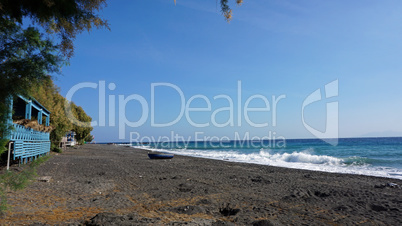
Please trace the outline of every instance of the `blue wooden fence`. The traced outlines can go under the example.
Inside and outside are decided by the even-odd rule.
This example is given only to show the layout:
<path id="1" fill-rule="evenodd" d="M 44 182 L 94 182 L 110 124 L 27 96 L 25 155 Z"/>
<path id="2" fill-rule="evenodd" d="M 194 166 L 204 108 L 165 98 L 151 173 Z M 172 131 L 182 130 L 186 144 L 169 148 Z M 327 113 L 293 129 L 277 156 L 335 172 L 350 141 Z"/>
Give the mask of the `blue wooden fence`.
<path id="1" fill-rule="evenodd" d="M 18 124 L 12 123 L 10 115 L 10 122 L 14 128 L 11 132 L 8 137 L 10 141 L 14 142 L 13 155 L 13 159 L 19 159 L 21 163 L 25 163 L 30 158 L 36 158 L 40 156 L 45 155 L 50 151 L 50 134 L 45 132 L 37 131 L 33 129 L 29 128 L 25 128 L 24 126 Z M 20 96 L 20 98 L 26 102 L 26 118 L 31 119 L 31 108 L 33 107 L 39 110 L 38 119 L 39 124 L 42 124 L 42 114 L 46 115 L 46 126 L 49 126 L 49 120 L 50 112 L 43 108 L 35 99 L 34 101 L 24 98 Z M 10 101 L 11 109 L 12 107 L 13 101 Z"/>
<path id="2" fill-rule="evenodd" d="M 49 133 L 42 132 L 34 130 L 30 128 L 25 128 L 24 126 L 12 123 L 15 130 L 11 132 L 10 142 L 11 141 L 15 142 L 14 143 L 13 159 L 19 159 L 22 164 L 29 158 L 36 158 L 43 155 L 47 154 L 50 150 L 50 146 Z"/>

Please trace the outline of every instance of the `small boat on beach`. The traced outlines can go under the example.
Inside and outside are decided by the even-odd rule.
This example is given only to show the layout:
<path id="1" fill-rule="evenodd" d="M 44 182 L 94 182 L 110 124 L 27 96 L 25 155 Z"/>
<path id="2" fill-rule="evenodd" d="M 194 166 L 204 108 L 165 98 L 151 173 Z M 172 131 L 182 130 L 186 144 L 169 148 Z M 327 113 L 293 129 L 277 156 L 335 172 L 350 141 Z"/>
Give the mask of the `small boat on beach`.
<path id="1" fill-rule="evenodd" d="M 174 154 L 166 153 L 148 153 L 148 157 L 151 159 L 170 159 L 174 157 Z"/>

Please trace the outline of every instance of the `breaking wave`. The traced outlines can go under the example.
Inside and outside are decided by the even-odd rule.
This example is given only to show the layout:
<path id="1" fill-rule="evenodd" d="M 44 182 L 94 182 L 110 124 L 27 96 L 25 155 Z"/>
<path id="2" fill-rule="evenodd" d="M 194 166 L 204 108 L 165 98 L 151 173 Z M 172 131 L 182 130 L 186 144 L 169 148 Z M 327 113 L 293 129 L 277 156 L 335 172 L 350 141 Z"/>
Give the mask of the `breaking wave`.
<path id="1" fill-rule="evenodd" d="M 402 179 L 402 170 L 400 169 L 389 167 L 375 167 L 370 164 L 371 159 L 353 156 L 353 157 L 342 158 L 325 155 L 317 155 L 313 153 L 313 150 L 309 149 L 302 151 L 295 151 L 291 153 L 274 151 L 267 149 L 261 149 L 258 153 L 258 151 L 247 153 L 237 150 L 216 150 L 212 149 L 208 150 L 204 149 L 172 149 L 168 150 L 147 148 L 150 150 L 155 151 L 162 151 L 180 155 L 228 161 L 249 163 L 281 167 L 292 168 L 339 173 L 355 174 L 393 178 Z"/>

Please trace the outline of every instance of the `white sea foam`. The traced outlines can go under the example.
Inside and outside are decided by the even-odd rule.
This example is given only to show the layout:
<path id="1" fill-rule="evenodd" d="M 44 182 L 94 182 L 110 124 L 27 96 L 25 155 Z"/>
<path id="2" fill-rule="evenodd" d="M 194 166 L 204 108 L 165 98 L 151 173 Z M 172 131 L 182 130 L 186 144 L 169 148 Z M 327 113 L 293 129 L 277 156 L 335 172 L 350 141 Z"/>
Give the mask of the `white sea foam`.
<path id="1" fill-rule="evenodd" d="M 131 146 L 134 148 L 142 149 L 153 150 L 150 146 L 140 145 L 142 146 Z M 165 151 L 167 150 L 162 150 Z"/>
<path id="2" fill-rule="evenodd" d="M 338 173 L 355 174 L 402 179 L 402 170 L 388 167 L 374 167 L 368 164 L 346 164 L 344 159 L 325 155 L 314 155 L 311 150 L 307 150 L 299 152 L 287 153 L 274 153 L 274 151 L 262 149 L 258 152 L 248 153 L 243 153 L 233 150 L 202 150 L 180 149 L 167 150 L 147 148 L 148 150 L 169 152 L 174 154 L 197 157 L 221 160 L 236 162 L 252 163 L 256 164 L 276 166 L 281 167 L 302 169 Z"/>

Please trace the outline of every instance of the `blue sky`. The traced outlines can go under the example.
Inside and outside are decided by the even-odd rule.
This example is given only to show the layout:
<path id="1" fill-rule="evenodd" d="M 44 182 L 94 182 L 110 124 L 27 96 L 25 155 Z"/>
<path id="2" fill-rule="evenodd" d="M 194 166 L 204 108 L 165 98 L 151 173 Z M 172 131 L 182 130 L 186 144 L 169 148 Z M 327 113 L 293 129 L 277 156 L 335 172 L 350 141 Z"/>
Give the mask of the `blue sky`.
<path id="1" fill-rule="evenodd" d="M 109 1 L 107 6 L 100 14 L 110 22 L 111 30 L 96 30 L 79 35 L 75 42 L 75 53 L 70 66 L 63 68 L 63 75 L 56 78 L 56 83 L 61 89 L 61 93 L 65 96 L 72 87 L 83 82 L 115 84 L 115 90 L 106 89 L 106 126 L 95 126 L 93 132 L 96 141 L 101 142 L 130 140 L 129 132 L 136 132 L 142 136 L 171 136 L 172 132 L 181 136 L 194 138 L 197 132 L 203 136 L 234 137 L 235 132 L 261 137 L 273 134 L 287 138 L 314 138 L 313 134 L 302 124 L 302 105 L 306 98 L 317 89 L 321 89 L 324 98 L 324 85 L 338 79 L 338 96 L 315 102 L 304 109 L 305 123 L 318 130 L 326 131 L 326 107 L 328 102 L 338 102 L 339 137 L 379 136 L 402 136 L 401 104 L 402 64 L 401 34 L 402 30 L 402 1 L 321 1 L 317 0 L 295 1 L 274 0 L 270 1 L 246 1 L 239 7 L 232 4 L 233 20 L 227 24 L 217 8 L 216 1 L 178 0 L 176 7 L 171 0 L 135 1 Z M 181 108 L 193 97 L 189 107 L 207 108 L 207 101 L 194 95 L 203 95 L 211 104 L 210 110 L 188 113 L 194 123 L 210 125 L 202 128 L 193 126 L 184 115 L 178 122 L 171 126 L 157 127 L 151 125 L 151 86 L 156 83 L 166 83 L 174 85 L 183 93 L 186 103 L 181 102 L 179 92 L 170 86 L 157 86 L 154 93 L 155 101 L 155 123 L 166 123 L 172 121 L 179 116 Z M 99 122 L 99 85 L 97 89 L 83 88 L 74 93 L 72 100 L 83 108 L 93 119 Z M 212 124 L 211 115 L 215 110 L 229 106 L 225 98 L 213 98 L 218 95 L 225 95 L 233 99 L 233 125 L 217 127 Z M 257 128 L 248 123 L 244 115 L 245 100 L 254 95 L 266 96 L 270 110 L 248 113 L 251 122 L 269 125 Z M 119 140 L 119 113 L 124 114 L 129 121 L 136 122 L 143 116 L 147 119 L 140 127 L 124 126 L 125 139 Z M 133 100 L 127 103 L 123 113 L 119 107 L 119 94 L 124 99 L 131 95 L 144 98 L 148 106 L 148 114 L 142 115 L 144 108 L 139 101 Z M 115 126 L 109 122 L 109 95 L 115 99 Z M 220 125 L 230 120 L 230 111 L 222 111 L 214 118 Z M 267 105 L 260 97 L 249 102 L 249 107 L 264 109 Z M 285 96 L 276 106 L 276 126 L 273 125 L 273 97 Z M 238 106 L 238 88 L 239 80 L 241 84 L 241 100 Z M 243 111 L 238 116 L 239 105 Z"/>

